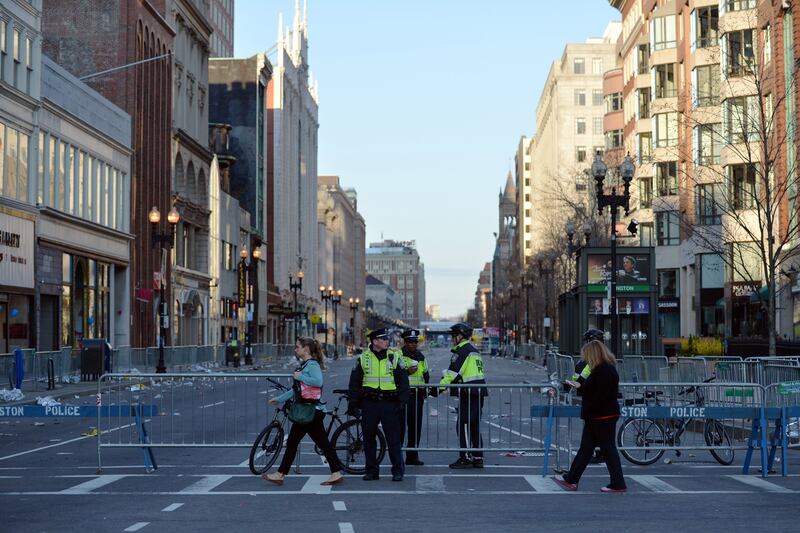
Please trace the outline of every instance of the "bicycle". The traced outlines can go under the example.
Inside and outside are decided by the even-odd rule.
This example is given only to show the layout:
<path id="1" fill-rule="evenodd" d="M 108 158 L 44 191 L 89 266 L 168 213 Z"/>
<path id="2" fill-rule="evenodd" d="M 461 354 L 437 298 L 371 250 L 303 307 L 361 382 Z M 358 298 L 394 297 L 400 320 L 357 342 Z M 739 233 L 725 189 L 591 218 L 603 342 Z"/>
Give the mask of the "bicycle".
<path id="1" fill-rule="evenodd" d="M 364 450 L 360 416 L 345 421 L 338 415 L 342 400 L 347 397 L 349 391 L 345 389 L 339 389 L 332 391 L 340 397 L 336 405 L 331 412 L 327 413 L 331 418 L 326 430 L 326 436 L 330 435 L 335 422 L 339 423 L 332 435 L 331 443 L 340 462 L 347 473 L 354 475 L 364 474 L 366 470 L 364 464 L 363 456 Z M 249 461 L 250 470 L 254 475 L 259 475 L 267 471 L 275 462 L 279 456 L 284 443 L 285 425 L 291 404 L 291 400 L 284 403 L 281 407 L 277 408 L 272 420 L 260 433 L 250 450 Z M 377 462 L 381 462 L 385 455 L 386 449 L 386 440 L 380 428 L 377 433 L 378 449 Z M 289 391 L 288 387 L 270 378 L 266 378 L 280 391 Z M 315 444 L 314 451 L 319 455 L 323 455 L 321 450 Z"/>
<path id="2" fill-rule="evenodd" d="M 663 456 L 666 447 L 680 447 L 680 438 L 693 421 L 693 417 L 676 420 L 665 420 L 643 417 L 632 417 L 626 419 L 620 427 L 617 434 L 617 447 L 636 446 L 637 450 L 620 449 L 621 454 L 631 463 L 644 466 L 654 464 Z M 730 436 L 722 423 L 714 419 L 704 419 L 703 435 L 707 446 L 714 447 L 709 450 L 714 459 L 722 465 L 728 466 L 733 463 L 735 454 Z M 701 387 L 690 387 L 679 391 L 678 396 L 695 393 L 695 400 L 688 405 L 702 407 L 706 404 Z M 633 403 L 645 403 L 652 401 L 655 406 L 661 405 L 662 391 L 645 391 L 643 399 L 631 401 Z M 677 456 L 681 456 L 681 450 L 675 450 Z M 653 450 L 648 450 L 648 446 L 654 446 Z M 713 377 L 703 382 L 713 381 Z"/>

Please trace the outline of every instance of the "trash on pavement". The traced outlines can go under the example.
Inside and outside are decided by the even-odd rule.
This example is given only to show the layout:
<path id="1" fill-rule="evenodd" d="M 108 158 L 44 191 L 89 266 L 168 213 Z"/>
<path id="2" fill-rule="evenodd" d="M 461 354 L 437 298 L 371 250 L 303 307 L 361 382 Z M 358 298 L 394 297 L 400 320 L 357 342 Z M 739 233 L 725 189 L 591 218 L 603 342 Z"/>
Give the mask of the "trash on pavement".
<path id="1" fill-rule="evenodd" d="M 20 389 L 14 389 L 9 390 L 5 389 L 0 390 L 0 401 L 15 401 L 23 399 L 24 396 Z"/>
<path id="2" fill-rule="evenodd" d="M 46 424 L 42 422 L 36 422 L 32 425 L 37 426 L 43 426 Z"/>
<path id="3" fill-rule="evenodd" d="M 429 413 L 429 416 L 434 417 L 438 417 L 439 415 L 439 413 L 437 409 L 434 409 L 432 408 Z"/>
<path id="4" fill-rule="evenodd" d="M 84 432 L 81 433 L 81 436 L 90 437 L 97 437 L 98 435 L 98 430 L 96 427 L 92 427 L 91 426 L 90 431 Z"/>
<path id="5" fill-rule="evenodd" d="M 61 402 L 55 399 L 51 396 L 47 396 L 43 397 L 37 397 L 36 400 L 37 404 L 42 406 L 49 407 L 61 405 Z"/>

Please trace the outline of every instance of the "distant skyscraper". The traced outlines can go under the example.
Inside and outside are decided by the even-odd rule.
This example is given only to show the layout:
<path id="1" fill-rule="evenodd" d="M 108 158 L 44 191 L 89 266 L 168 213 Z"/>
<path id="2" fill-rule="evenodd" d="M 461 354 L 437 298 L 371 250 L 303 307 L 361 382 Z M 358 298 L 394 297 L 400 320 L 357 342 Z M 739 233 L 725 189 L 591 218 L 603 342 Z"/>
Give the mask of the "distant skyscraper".
<path id="1" fill-rule="evenodd" d="M 233 57 L 234 29 L 234 0 L 209 0 L 208 7 L 209 9 L 208 18 L 213 30 L 210 41 L 210 57 Z"/>
<path id="2" fill-rule="evenodd" d="M 415 241 L 399 241 L 385 240 L 378 243 L 371 243 L 366 253 L 366 265 L 367 273 L 387 284 L 400 294 L 401 314 L 400 318 L 416 328 L 425 315 L 425 283 L 424 266 L 416 249 Z"/>

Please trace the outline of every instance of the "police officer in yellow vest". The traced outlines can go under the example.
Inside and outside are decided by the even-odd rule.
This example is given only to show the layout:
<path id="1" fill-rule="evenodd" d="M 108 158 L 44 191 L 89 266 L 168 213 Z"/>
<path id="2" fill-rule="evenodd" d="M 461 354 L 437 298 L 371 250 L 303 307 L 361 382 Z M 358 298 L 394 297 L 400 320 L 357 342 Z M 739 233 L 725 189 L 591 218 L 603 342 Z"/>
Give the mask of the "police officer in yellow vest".
<path id="1" fill-rule="evenodd" d="M 401 443 L 406 431 L 408 435 L 407 448 L 416 448 L 419 444 L 421 433 L 424 403 L 427 393 L 425 385 L 429 382 L 429 373 L 428 364 L 422 352 L 418 350 L 418 341 L 419 331 L 414 329 L 407 329 L 401 334 L 403 345 L 401 354 L 408 373 L 409 384 L 411 388 L 408 402 L 400 420 L 401 426 Z M 421 466 L 425 463 L 420 461 L 418 451 L 407 451 L 405 464 Z"/>
<path id="2" fill-rule="evenodd" d="M 400 418 L 409 394 L 408 375 L 404 365 L 402 355 L 395 351 L 389 351 L 389 332 L 385 327 L 369 332 L 370 347 L 361 354 L 351 374 L 349 383 L 350 395 L 347 413 L 352 414 L 360 407 L 362 411 L 362 424 L 364 443 L 366 473 L 362 478 L 368 481 L 379 480 L 379 466 L 377 462 L 376 437 L 378 425 L 381 424 L 387 443 L 388 452 L 392 465 L 392 481 L 403 481 L 404 465 L 402 460 Z"/>
<path id="3" fill-rule="evenodd" d="M 439 384 L 444 385 L 463 383 L 470 385 L 485 384 L 483 361 L 479 352 L 470 342 L 473 331 L 471 327 L 463 323 L 457 323 L 451 327 L 450 332 L 453 343 L 450 365 Z M 482 448 L 483 444 L 480 432 L 480 420 L 484 399 L 488 394 L 486 387 L 449 387 L 450 395 L 459 397 L 458 420 L 458 428 L 460 448 Z M 453 469 L 476 468 L 483 468 L 483 451 L 462 451 L 458 460 L 448 466 Z"/>

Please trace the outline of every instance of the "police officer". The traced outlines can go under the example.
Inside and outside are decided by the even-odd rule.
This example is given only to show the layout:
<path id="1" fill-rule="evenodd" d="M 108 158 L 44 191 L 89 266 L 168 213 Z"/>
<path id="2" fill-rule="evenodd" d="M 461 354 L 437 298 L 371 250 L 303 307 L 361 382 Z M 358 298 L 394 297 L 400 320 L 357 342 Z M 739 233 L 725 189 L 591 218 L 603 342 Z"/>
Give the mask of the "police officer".
<path id="1" fill-rule="evenodd" d="M 369 332 L 370 347 L 361 354 L 351 373 L 349 382 L 350 396 L 347 414 L 354 415 L 359 407 L 362 409 L 362 424 L 364 443 L 366 473 L 362 478 L 368 481 L 379 480 L 379 466 L 377 462 L 376 437 L 378 425 L 381 424 L 386 438 L 389 456 L 392 464 L 392 481 L 402 481 L 404 472 L 401 447 L 400 413 L 408 399 L 409 390 L 407 373 L 403 364 L 403 357 L 397 352 L 388 350 L 389 344 L 389 332 L 385 327 Z"/>
<path id="2" fill-rule="evenodd" d="M 470 342 L 473 329 L 465 323 L 457 323 L 451 327 L 450 333 L 453 343 L 451 362 L 439 385 L 445 385 L 462 383 L 471 385 L 478 384 L 485 384 L 483 361 L 479 352 Z M 450 387 L 450 394 L 459 398 L 458 419 L 458 428 L 460 448 L 479 448 L 483 446 L 480 430 L 480 420 L 484 399 L 488 394 L 486 387 L 470 387 L 466 388 Z M 458 460 L 448 466 L 453 469 L 476 468 L 483 468 L 483 453 L 479 451 L 468 452 L 462 451 Z"/>
<path id="3" fill-rule="evenodd" d="M 591 369 L 588 365 L 585 360 L 581 359 L 575 366 L 571 381 L 582 385 L 591 374 Z M 583 334 L 583 343 L 585 344 L 593 340 L 604 342 L 605 334 L 602 330 L 594 328 L 590 328 Z M 595 464 L 605 462 L 602 453 L 598 447 L 594 452 L 591 462 Z M 576 392 L 578 396 L 582 396 L 582 389 L 577 387 Z"/>
<path id="4" fill-rule="evenodd" d="M 427 395 L 427 389 L 423 386 L 429 382 L 429 371 L 428 364 L 422 352 L 418 350 L 418 343 L 419 331 L 414 329 L 407 329 L 401 334 L 403 345 L 401 355 L 408 374 L 409 385 L 412 386 L 406 407 L 400 418 L 401 428 L 401 442 L 403 441 L 404 433 L 408 432 L 407 448 L 417 448 L 420 440 L 423 414 L 424 402 Z M 417 451 L 407 451 L 405 464 L 421 466 L 425 463 L 419 460 L 419 455 Z"/>

